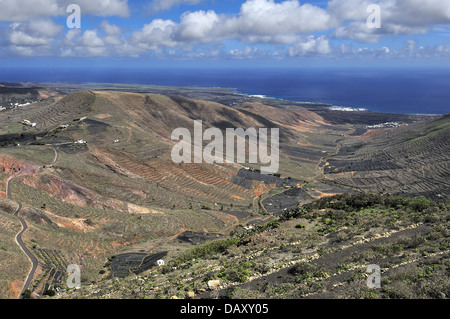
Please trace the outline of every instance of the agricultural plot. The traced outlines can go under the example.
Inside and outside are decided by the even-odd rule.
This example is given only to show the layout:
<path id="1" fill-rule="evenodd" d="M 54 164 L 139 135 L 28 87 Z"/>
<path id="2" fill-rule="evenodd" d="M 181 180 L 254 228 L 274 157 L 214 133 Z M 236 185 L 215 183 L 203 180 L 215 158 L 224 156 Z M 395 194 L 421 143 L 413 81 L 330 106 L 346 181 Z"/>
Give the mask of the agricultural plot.
<path id="1" fill-rule="evenodd" d="M 450 286 L 448 274 L 449 235 L 448 230 L 448 202 L 436 203 L 424 200 L 359 194 L 334 196 L 315 201 L 285 213 L 274 220 L 244 232 L 240 231 L 230 237 L 196 245 L 192 248 L 166 260 L 166 266 L 150 270 L 143 276 L 120 280 L 120 291 L 114 282 L 104 281 L 90 287 L 61 296 L 61 298 L 76 298 L 81 295 L 87 298 L 143 298 L 170 298 L 174 297 L 206 299 L 211 298 L 241 299 L 278 298 L 426 298 L 439 298 L 446 294 Z M 381 289 L 375 290 L 367 288 L 366 269 L 369 264 L 378 264 L 382 271 Z M 208 287 L 207 282 L 214 279 L 220 281 L 220 286 L 214 289 Z M 139 284 L 140 289 L 134 289 Z"/>
<path id="2" fill-rule="evenodd" d="M 29 246 L 41 249 L 42 253 L 38 255 L 40 259 L 44 269 L 49 268 L 60 269 L 67 263 L 61 258 L 57 268 L 55 263 L 49 263 L 49 256 L 43 252 L 57 252 L 66 255 L 72 253 L 90 258 L 94 260 L 91 264 L 92 267 L 98 266 L 102 259 L 111 254 L 119 247 L 156 237 L 173 236 L 182 226 L 176 217 L 163 214 L 148 214 L 138 215 L 110 210 L 99 209 L 78 206 L 55 199 L 43 192 L 15 181 L 13 187 L 15 198 L 26 204 L 39 207 L 45 204 L 45 211 L 50 212 L 39 217 L 26 212 L 23 216 L 31 226 L 25 236 L 25 241 Z M 89 272 L 94 270 L 89 270 L 86 276 L 90 276 Z M 72 260 L 66 256 L 67 261 Z M 50 255 L 55 257 L 54 253 Z"/>
<path id="3" fill-rule="evenodd" d="M 327 158 L 328 164 L 324 169 L 326 178 L 333 181 L 338 185 L 369 192 L 393 194 L 407 194 L 413 196 L 424 196 L 434 199 L 449 197 L 450 181 L 450 171 L 449 167 L 450 153 L 449 139 L 450 135 L 449 117 L 447 116 L 441 119 L 389 130 L 379 134 L 371 144 L 343 147 L 337 155 Z"/>
<path id="4" fill-rule="evenodd" d="M 251 189 L 244 188 L 231 182 L 233 175 L 219 167 L 214 167 L 212 172 L 210 167 L 202 164 L 187 164 L 177 165 L 172 163 L 170 159 L 144 162 L 134 155 L 123 152 L 107 150 L 108 158 L 113 161 L 115 166 L 127 171 L 123 173 L 144 180 L 151 188 L 152 186 L 160 191 L 156 193 L 174 196 L 175 194 L 181 199 L 178 201 L 184 208 L 194 198 L 196 202 L 213 203 L 239 203 L 248 204 L 253 199 L 254 195 Z M 178 203 L 167 197 L 164 204 L 161 198 L 156 202 L 157 206 L 171 208 Z M 159 194 L 152 194 L 152 199 Z"/>
<path id="5" fill-rule="evenodd" d="M 21 230 L 21 225 L 18 219 L 13 216 L 14 211 L 18 206 L 0 198 L 0 283 L 0 298 L 6 299 L 11 298 L 17 298 L 21 292 L 25 277 L 29 270 L 29 262 L 27 258 L 16 244 L 15 239 L 16 234 Z"/>
<path id="6" fill-rule="evenodd" d="M 183 242 L 185 242 L 193 244 L 197 244 L 206 241 L 218 239 L 224 236 L 219 234 L 205 233 L 197 233 L 189 231 L 187 231 L 180 234 L 177 238 L 177 239 Z"/>
<path id="7" fill-rule="evenodd" d="M 194 100 L 175 94 L 171 97 L 136 93 L 85 91 L 53 98 L 0 114 L 2 154 L 21 161 L 32 174 L 12 180 L 12 197 L 24 204 L 21 215 L 30 226 L 22 239 L 39 260 L 39 271 L 32 287 L 39 294 L 64 281 L 65 267 L 72 262 L 82 266 L 82 283 L 89 283 L 105 279 L 104 260 L 110 258 L 111 277 L 122 278 L 131 273 L 157 274 L 145 296 L 156 297 L 184 296 L 187 291 L 203 288 L 208 279 L 221 279 L 226 285 L 218 294 L 222 296 L 239 296 L 239 288 L 250 296 L 283 296 L 329 293 L 345 274 L 357 276 L 350 267 L 361 267 L 356 260 L 342 261 L 345 254 L 358 254 L 373 248 L 358 237 L 392 231 L 409 238 L 415 235 L 425 237 L 437 231 L 445 237 L 429 240 L 445 254 L 446 235 L 429 224 L 415 227 L 406 213 L 409 224 L 404 224 L 395 209 L 375 207 L 372 220 L 368 211 L 350 214 L 346 224 L 335 225 L 333 221 L 342 217 L 336 208 L 332 212 L 310 211 L 317 219 L 300 214 L 286 221 L 285 216 L 297 211 L 297 205 L 337 194 L 359 192 L 420 195 L 439 200 L 449 196 L 449 117 L 413 124 L 415 116 L 391 116 L 411 124 L 394 129 L 373 129 L 366 126 L 375 124 L 386 115 L 366 114 L 349 114 L 341 118 L 323 109 L 314 112 L 302 106 L 274 100 L 277 108 L 262 104 L 261 100 L 245 99 L 224 93 L 216 99 L 235 103 L 233 108 L 218 103 Z M 173 128 L 191 127 L 194 119 L 203 119 L 203 127 L 280 127 L 280 172 L 274 175 L 260 175 L 257 165 L 217 164 L 175 164 L 169 156 L 174 142 L 169 139 Z M 3 226 L 0 243 L 8 242 L 18 222 L 0 215 Z M 325 291 L 301 280 L 305 273 L 321 281 L 325 272 L 331 279 L 324 283 Z M 5 191 L 7 179 L 16 167 L 4 159 L 5 172 L 0 172 L 0 191 Z M 389 233 L 384 238 L 374 238 L 379 245 L 399 244 L 401 238 Z M 295 267 L 304 260 L 317 260 L 317 269 Z M 164 257 L 170 263 L 165 267 L 155 267 L 155 259 Z M 16 273 L 10 278 L 1 278 L 3 287 L 15 283 Z M 374 259 L 400 265 L 396 257 L 388 254 L 387 259 Z M 25 119 L 38 123 L 34 128 L 19 123 Z M 416 246 L 421 252 L 429 253 L 425 244 Z M 17 253 L 5 246 L 1 254 Z M 408 250 L 408 256 L 420 257 L 416 251 Z M 429 211 L 423 212 L 430 220 L 436 217 Z M 439 228 L 443 225 L 442 216 L 437 213 Z M 210 97 L 209 93 L 190 92 Z M 102 297 L 103 290 L 94 296 Z M 144 297 L 142 289 L 137 295 Z"/>
<path id="8" fill-rule="evenodd" d="M 25 147 L 7 147 L 1 149 L 3 155 L 7 155 L 13 158 L 19 158 L 23 161 L 26 161 L 34 163 L 38 165 L 44 165 L 48 164 L 52 162 L 55 155 L 54 151 L 51 147 L 41 146 L 28 145 Z"/>
<path id="9" fill-rule="evenodd" d="M 161 252 L 154 254 L 150 255 L 143 253 L 127 253 L 118 255 L 111 258 L 108 264 L 110 269 L 110 274 L 107 278 L 124 278 L 132 274 L 137 275 L 143 272 L 151 269 L 158 266 L 157 261 L 163 259 L 167 254 L 167 252 Z"/>
<path id="10" fill-rule="evenodd" d="M 278 216 L 287 211 L 296 208 L 299 204 L 308 202 L 313 199 L 301 188 L 292 188 L 281 193 L 270 197 L 264 200 L 263 204 L 266 210 L 271 214 Z"/>

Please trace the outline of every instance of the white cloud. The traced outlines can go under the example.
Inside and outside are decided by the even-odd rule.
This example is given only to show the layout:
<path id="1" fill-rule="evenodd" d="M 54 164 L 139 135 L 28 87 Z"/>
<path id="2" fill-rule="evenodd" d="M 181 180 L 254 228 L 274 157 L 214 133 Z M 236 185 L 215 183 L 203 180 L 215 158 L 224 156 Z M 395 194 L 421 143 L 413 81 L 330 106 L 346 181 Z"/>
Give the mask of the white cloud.
<path id="1" fill-rule="evenodd" d="M 64 45 L 67 46 L 71 46 L 75 45 L 75 38 L 76 38 L 82 33 L 81 29 L 72 29 L 68 30 L 64 37 L 63 42 Z"/>
<path id="2" fill-rule="evenodd" d="M 252 48 L 248 46 L 242 50 L 236 49 L 230 50 L 229 54 L 230 53 L 233 57 L 240 59 L 246 59 L 255 57 L 259 50 L 257 49 L 259 48 Z"/>
<path id="3" fill-rule="evenodd" d="M 100 26 L 104 31 L 107 35 L 113 36 L 117 36 L 121 34 L 122 33 L 122 29 L 119 26 L 111 24 L 106 20 L 103 20 L 100 25 Z"/>
<path id="4" fill-rule="evenodd" d="M 170 48 L 176 48 L 191 52 L 195 49 L 198 56 L 198 46 L 234 39 L 246 44 L 273 44 L 290 45 L 286 54 L 290 56 L 329 55 L 335 53 L 330 42 L 330 35 L 336 38 L 346 38 L 362 42 L 379 42 L 385 35 L 400 34 L 417 34 L 426 32 L 430 21 L 446 21 L 448 9 L 435 0 L 427 0 L 423 12 L 429 14 L 428 18 L 421 17 L 418 21 L 404 18 L 404 11 L 411 6 L 416 6 L 416 11 L 420 11 L 415 0 L 379 0 L 382 11 L 382 29 L 370 29 L 366 24 L 369 14 L 366 9 L 374 0 L 331 0 L 326 9 L 306 3 L 302 5 L 298 0 L 289 0 L 278 2 L 271 0 L 247 0 L 242 5 L 237 15 L 217 14 L 214 10 L 187 12 L 182 15 L 179 23 L 169 20 L 155 19 L 140 30 L 133 33 L 126 47 L 122 42 L 121 52 L 128 50 L 130 54 L 138 54 Z M 386 46 L 376 50 L 361 50 L 359 54 L 379 55 L 392 53 Z M 232 57 L 249 57 L 255 54 L 244 50 L 228 50 Z M 314 36 L 310 33 L 325 31 L 332 33 L 326 36 Z M 170 1 L 165 3 L 168 7 L 181 3 L 180 1 Z"/>
<path id="5" fill-rule="evenodd" d="M 250 36 L 259 37 L 270 37 L 274 39 L 278 37 L 291 37 L 294 35 L 306 33 L 326 30 L 334 26 L 335 23 L 331 16 L 322 8 L 308 4 L 300 5 L 298 0 L 292 0 L 276 3 L 272 0 L 248 0 L 242 5 L 239 17 L 237 21 L 239 32 L 241 37 L 246 38 Z"/>
<path id="6" fill-rule="evenodd" d="M 12 46 L 8 46 L 9 53 L 14 55 L 15 56 L 29 57 L 34 56 L 38 56 L 39 54 L 33 48 L 24 46 L 10 45 Z"/>
<path id="7" fill-rule="evenodd" d="M 382 36 L 409 34 L 424 34 L 428 32 L 431 26 L 441 24 L 446 24 L 450 23 L 450 6 L 447 0 L 380 0 L 376 2 L 380 7 L 381 11 L 381 29 L 370 29 L 367 25 L 366 21 L 370 14 L 367 11 L 368 6 L 375 2 L 371 0 L 333 0 L 328 3 L 327 11 L 341 23 L 336 29 L 335 36 L 365 42 L 377 42 Z"/>
<path id="8" fill-rule="evenodd" d="M 301 39 L 290 47 L 288 51 L 289 56 L 302 56 L 314 54 L 327 55 L 331 53 L 332 51 L 330 44 L 328 40 L 325 36 L 321 36 L 317 38 L 313 36 L 309 36 Z"/>
<path id="9" fill-rule="evenodd" d="M 214 35 L 220 27 L 219 24 L 220 19 L 218 15 L 213 11 L 212 10 L 205 12 L 206 11 L 189 12 L 182 15 L 180 23 L 177 27 L 177 33 L 176 37 L 182 41 L 196 41 L 201 40 L 204 42 L 210 42 L 213 38 Z"/>
<path id="10" fill-rule="evenodd" d="M 127 0 L 41 0 L 0 0 L 0 22 L 20 22 L 40 18 L 45 18 L 68 15 L 66 11 L 69 4 L 75 3 L 80 6 L 81 14 L 87 14 L 105 17 L 110 16 L 130 17 L 130 11 Z"/>
<path id="11" fill-rule="evenodd" d="M 82 46 L 95 48 L 96 47 L 103 47 L 105 43 L 104 42 L 98 35 L 96 30 L 86 30 L 80 38 L 79 37 L 79 42 Z"/>
<path id="12" fill-rule="evenodd" d="M 117 16 L 126 18 L 130 16 L 130 10 L 128 4 L 128 0 L 59 0 L 60 5 L 65 11 L 68 5 L 73 3 L 79 5 L 81 10 L 81 15 L 86 14 L 98 16 L 103 17 L 113 16 Z"/>
<path id="13" fill-rule="evenodd" d="M 59 54 L 65 56 L 88 56 L 121 55 L 136 56 L 155 53 L 162 56 L 171 50 L 173 57 L 216 57 L 222 55 L 233 58 L 248 59 L 255 57 L 306 56 L 316 55 L 331 56 L 400 56 L 428 56 L 448 54 L 448 46 L 443 44 L 435 47 L 421 47 L 407 43 L 404 49 L 395 51 L 381 44 L 378 49 L 354 48 L 347 43 L 333 46 L 335 39 L 347 39 L 364 43 L 379 43 L 385 36 L 423 34 L 432 31 L 447 35 L 450 22 L 450 0 L 330 0 L 326 8 L 294 0 L 245 0 L 236 14 L 221 14 L 212 10 L 187 12 L 181 15 L 179 21 L 155 19 L 135 31 L 110 23 L 106 18 L 92 30 L 68 29 L 63 36 L 64 25 L 56 25 L 50 18 L 60 16 L 67 16 L 66 7 L 74 0 L 0 0 L 0 22 L 10 22 L 10 27 L 2 26 L 2 54 L 8 51 L 12 54 L 23 55 Z M 127 0 L 76 0 L 84 15 L 129 17 L 130 11 Z M 366 7 L 377 2 L 381 8 L 382 21 L 380 29 L 370 29 L 366 24 L 369 14 Z M 166 10 L 182 4 L 197 4 L 205 0 L 156 0 L 150 3 L 159 10 Z M 222 48 L 228 40 L 241 42 L 243 49 Z M 263 44 L 257 49 L 256 44 Z"/>
<path id="14" fill-rule="evenodd" d="M 58 15 L 60 12 L 60 7 L 56 0 L 24 0 L 20 1 L 10 0 L 0 0 L 0 21 L 7 22 L 18 22 L 39 18 L 54 16 Z"/>
<path id="15" fill-rule="evenodd" d="M 152 11 L 163 11 L 168 10 L 175 6 L 177 6 L 181 4 L 186 4 L 193 5 L 198 4 L 204 1 L 205 0 L 153 0 L 150 6 Z"/>
<path id="16" fill-rule="evenodd" d="M 150 24 L 146 24 L 142 29 L 143 30 L 133 32 L 131 39 L 131 43 L 137 51 L 156 50 L 162 48 L 171 47 L 175 47 L 177 44 L 172 38 L 176 28 L 177 24 L 170 20 L 154 19 Z"/>
<path id="17" fill-rule="evenodd" d="M 423 26 L 427 27 L 433 25 L 450 22 L 450 3 L 446 0 L 402 0 L 392 1 L 384 0 L 388 16 L 387 17 L 393 23 L 414 27 Z"/>
<path id="18" fill-rule="evenodd" d="M 448 44 L 443 44 L 438 46 L 436 50 L 438 54 L 446 56 L 450 56 L 450 43 L 446 43 Z"/>
<path id="19" fill-rule="evenodd" d="M 229 39 L 237 39 L 246 43 L 260 43 L 291 44 L 295 42 L 300 34 L 326 30 L 335 25 L 335 21 L 324 9 L 308 4 L 300 5 L 299 0 L 290 0 L 277 3 L 273 0 L 248 0 L 242 5 L 238 16 L 219 15 L 213 10 L 205 11 L 185 12 L 180 19 L 180 24 L 169 20 L 155 20 L 133 35 L 133 43 L 140 43 L 140 46 L 146 45 L 153 48 L 180 46 L 192 46 L 195 42 L 206 43 L 215 43 Z"/>
<path id="20" fill-rule="evenodd" d="M 21 46 L 37 46 L 50 45 L 63 29 L 63 27 L 54 23 L 53 21 L 49 20 L 33 20 L 26 23 L 15 23 L 11 25 L 11 29 L 9 33 L 9 42 L 14 45 Z"/>
<path id="21" fill-rule="evenodd" d="M 101 29 L 103 30 L 106 35 L 104 38 L 105 43 L 114 45 L 118 45 L 121 43 L 120 38 L 122 34 L 122 30 L 119 26 L 111 24 L 108 21 L 104 20 L 100 25 Z"/>
<path id="22" fill-rule="evenodd" d="M 372 29 L 368 28 L 366 22 L 353 22 L 340 26 L 335 29 L 334 36 L 338 38 L 346 38 L 361 42 L 378 42 L 382 36 L 382 34 L 379 29 Z"/>

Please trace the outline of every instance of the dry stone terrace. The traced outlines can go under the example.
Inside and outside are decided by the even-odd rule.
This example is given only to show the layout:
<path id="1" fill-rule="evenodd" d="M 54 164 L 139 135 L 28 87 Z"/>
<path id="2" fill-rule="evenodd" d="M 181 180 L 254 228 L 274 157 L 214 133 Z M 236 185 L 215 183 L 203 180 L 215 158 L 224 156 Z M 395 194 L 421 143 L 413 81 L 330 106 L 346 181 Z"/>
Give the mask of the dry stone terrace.
<path id="1" fill-rule="evenodd" d="M 427 122 L 414 123 L 421 117 L 395 115 L 339 113 L 310 105 L 289 105 L 284 101 L 244 98 L 231 94 L 228 99 L 223 91 L 216 100 L 213 93 L 199 90 L 183 97 L 184 91 L 170 96 L 102 90 L 56 95 L 35 103 L 0 112 L 1 167 L 18 159 L 40 171 L 34 176 L 16 178 L 12 184 L 12 196 L 26 205 L 23 215 L 30 227 L 24 237 L 25 244 L 36 252 L 40 265 L 33 292 L 34 297 L 60 280 L 63 267 L 69 262 L 83 263 L 82 283 L 101 282 L 109 276 L 130 278 L 129 273 L 148 274 L 158 272 L 155 259 L 164 258 L 168 263 L 176 261 L 180 254 L 216 243 L 229 240 L 233 244 L 235 235 L 255 230 L 259 231 L 248 242 L 248 247 L 241 246 L 236 252 L 230 250 L 219 265 L 217 259 L 210 260 L 205 273 L 214 271 L 223 278 L 245 280 L 237 272 L 254 266 L 246 257 L 245 249 L 261 248 L 252 257 L 269 252 L 261 261 L 255 273 L 264 273 L 266 263 L 276 271 L 277 261 L 287 257 L 291 262 L 298 251 L 314 254 L 325 230 L 333 228 L 330 224 L 321 225 L 303 220 L 288 222 L 280 229 L 266 226 L 268 221 L 281 216 L 298 205 L 335 194 L 365 191 L 381 193 L 420 194 L 433 197 L 448 196 L 448 118 L 429 118 Z M 175 164 L 170 160 L 170 132 L 177 127 L 184 127 L 202 117 L 206 127 L 278 127 L 281 133 L 280 174 L 264 175 L 253 168 L 241 165 Z M 370 128 L 366 126 L 393 121 L 411 124 L 395 128 Z M 3 235 L 1 246 L 8 249 L 16 244 Z M 329 234 L 331 239 L 344 239 L 351 235 L 346 233 Z M 2 294 L 9 294 L 11 282 L 3 280 Z M 33 129 L 20 123 L 24 118 L 38 124 Z M 0 174 L 3 184 L 11 173 L 6 170 Z M 236 269 L 226 261 L 230 258 L 243 269 Z M 217 102 L 234 101 L 232 107 Z M 206 97 L 201 101 L 191 98 L 196 95 Z M 198 267 L 201 271 L 205 265 L 200 258 Z M 215 266 L 225 268 L 225 272 L 217 272 Z"/>

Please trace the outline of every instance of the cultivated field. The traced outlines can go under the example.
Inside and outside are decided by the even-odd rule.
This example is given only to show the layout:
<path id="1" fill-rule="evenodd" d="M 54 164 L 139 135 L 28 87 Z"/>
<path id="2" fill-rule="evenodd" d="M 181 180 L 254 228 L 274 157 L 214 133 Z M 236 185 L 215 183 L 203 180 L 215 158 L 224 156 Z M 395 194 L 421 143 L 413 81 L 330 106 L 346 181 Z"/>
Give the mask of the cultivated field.
<path id="1" fill-rule="evenodd" d="M 393 208 L 384 201 L 363 208 L 350 206 L 345 208 L 315 207 L 333 195 L 364 192 L 380 194 L 424 196 L 424 200 L 445 200 L 449 194 L 449 117 L 429 117 L 374 114 L 341 114 L 318 106 L 244 97 L 223 91 L 158 88 L 169 94 L 161 96 L 159 90 L 120 92 L 116 87 L 108 91 L 97 88 L 68 94 L 50 93 L 37 102 L 0 112 L 0 191 L 4 198 L 9 178 L 12 199 L 23 204 L 20 214 L 29 227 L 22 237 L 25 245 L 40 262 L 30 290 L 33 299 L 54 294 L 56 287 L 65 288 L 66 266 L 75 263 L 82 267 L 82 285 L 98 284 L 102 289 L 93 296 L 88 289 L 67 297 L 123 297 L 127 290 L 111 289 L 109 278 L 117 270 L 121 278 L 134 271 L 152 281 L 129 295 L 133 297 L 184 297 L 188 291 L 198 292 L 209 279 L 221 279 L 223 288 L 198 295 L 202 297 L 233 296 L 268 297 L 347 296 L 334 289 L 334 285 L 341 285 L 343 276 L 357 279 L 364 262 L 379 261 L 370 255 L 357 260 L 356 255 L 369 251 L 394 266 L 385 266 L 386 273 L 403 266 L 391 249 L 405 253 L 409 265 L 423 265 L 423 253 L 429 254 L 433 265 L 441 262 L 447 251 L 446 223 L 447 204 L 428 202 L 426 208 L 417 211 L 413 199 Z M 280 169 L 277 175 L 261 175 L 258 164 L 175 164 L 171 159 L 171 131 L 181 127 L 192 129 L 194 120 L 203 120 L 203 128 L 280 128 Z M 3 201 L 0 212 L 0 254 L 4 255 L 0 264 L 0 295 L 14 299 L 20 291 L 29 268 L 29 261 L 13 240 L 20 228 L 19 220 L 13 216 L 15 202 Z M 402 238 L 435 236 L 428 242 L 403 245 Z M 382 123 L 395 119 L 403 124 L 397 128 L 376 128 L 368 126 Z M 169 266 L 155 269 L 155 257 L 165 258 Z M 372 249 L 372 245 L 387 245 L 387 250 Z M 25 119 L 37 124 L 34 128 L 21 122 Z M 443 271 L 439 266 L 433 266 L 439 275 Z"/>

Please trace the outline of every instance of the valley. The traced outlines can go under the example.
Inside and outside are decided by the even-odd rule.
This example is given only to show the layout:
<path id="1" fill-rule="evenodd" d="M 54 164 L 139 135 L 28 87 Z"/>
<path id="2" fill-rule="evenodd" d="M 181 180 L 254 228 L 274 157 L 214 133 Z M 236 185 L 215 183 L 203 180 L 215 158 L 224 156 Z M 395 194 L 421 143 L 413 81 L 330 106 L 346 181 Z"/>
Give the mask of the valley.
<path id="1" fill-rule="evenodd" d="M 22 235 L 23 243 L 39 261 L 26 297 L 48 298 L 59 288 L 57 298 L 186 298 L 250 297 L 259 298 L 358 297 L 372 293 L 361 287 L 362 269 L 366 262 L 381 262 L 385 272 L 392 275 L 393 289 L 377 294 L 411 293 L 394 279 L 414 265 L 434 271 L 428 274 L 433 281 L 448 270 L 448 223 L 450 117 L 332 110 L 326 105 L 301 103 L 247 96 L 225 89 L 99 84 L 28 83 L 19 85 L 21 89 L 42 92 L 32 103 L 0 111 L 0 191 L 4 197 L 0 202 L 0 297 L 20 298 L 30 263 L 13 239 L 20 230 L 20 221 L 13 216 L 19 202 L 23 205 L 19 215 L 29 227 Z M 260 175 L 258 164 L 173 163 L 171 132 L 177 128 L 191 128 L 194 120 L 202 120 L 203 128 L 278 128 L 280 132 L 280 161 L 278 174 Z M 66 269 L 69 264 L 78 264 L 82 271 L 82 289 L 65 291 Z M 436 296 L 448 289 L 448 273 L 445 281 L 437 286 Z M 220 280 L 220 288 L 209 288 L 210 280 Z M 156 260 L 163 258 L 166 266 L 157 267 Z M 378 125 L 397 121 L 398 127 Z M 16 94 L 17 87 L 10 87 L 10 94 Z M 25 119 L 37 125 L 23 125 Z M 416 239 L 430 237 L 426 243 Z M 8 91 L 7 83 L 3 83 L 2 90 Z M 433 297 L 432 292 L 426 290 L 425 295 Z"/>

